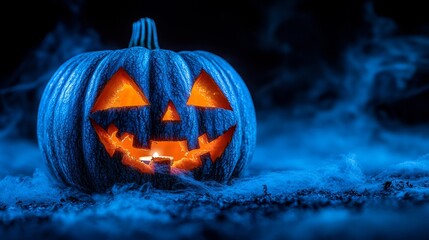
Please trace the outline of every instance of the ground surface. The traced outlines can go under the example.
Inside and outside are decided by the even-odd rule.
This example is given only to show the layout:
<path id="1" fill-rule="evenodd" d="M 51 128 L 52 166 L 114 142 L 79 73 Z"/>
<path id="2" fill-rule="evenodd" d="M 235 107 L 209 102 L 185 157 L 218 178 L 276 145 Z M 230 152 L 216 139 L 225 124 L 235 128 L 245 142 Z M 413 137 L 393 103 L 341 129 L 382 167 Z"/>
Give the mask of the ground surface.
<path id="1" fill-rule="evenodd" d="M 57 238 L 76 239 L 84 237 L 102 237 L 109 239 L 149 237 L 153 239 L 216 239 L 222 238 L 278 239 L 291 238 L 306 239 L 338 237 L 359 238 L 429 238 L 427 217 L 429 213 L 429 162 L 426 158 L 427 147 L 424 129 L 412 129 L 400 132 L 384 130 L 377 124 L 367 119 L 360 118 L 347 122 L 330 114 L 306 120 L 283 120 L 287 117 L 277 112 L 275 117 L 259 118 L 258 147 L 245 175 L 227 186 L 214 183 L 199 183 L 184 179 L 189 188 L 173 191 L 154 190 L 150 185 L 136 186 L 116 186 L 110 193 L 90 195 L 56 185 L 46 173 L 37 147 L 34 143 L 21 141 L 1 142 L 0 219 L 0 235 L 2 239 Z"/>

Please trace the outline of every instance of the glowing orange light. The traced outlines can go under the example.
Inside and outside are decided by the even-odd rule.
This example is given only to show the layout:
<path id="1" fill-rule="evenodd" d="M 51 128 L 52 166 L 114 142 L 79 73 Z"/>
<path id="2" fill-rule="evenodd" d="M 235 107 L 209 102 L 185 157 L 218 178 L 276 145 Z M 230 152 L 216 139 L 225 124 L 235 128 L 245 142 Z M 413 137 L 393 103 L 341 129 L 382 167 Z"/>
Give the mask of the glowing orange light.
<path id="1" fill-rule="evenodd" d="M 171 172 L 175 173 L 182 170 L 191 170 L 202 165 L 200 157 L 205 154 L 208 154 L 213 162 L 217 160 L 223 153 L 230 142 L 235 131 L 235 126 L 230 128 L 220 136 L 210 142 L 206 133 L 198 137 L 198 149 L 188 150 L 188 140 L 168 141 L 163 141 L 149 140 L 149 148 L 137 148 L 133 146 L 134 142 L 134 135 L 129 133 L 124 133 L 118 137 L 118 129 L 115 125 L 111 124 L 105 130 L 94 121 L 90 120 L 100 141 L 111 158 L 117 151 L 122 153 L 122 163 L 138 170 L 143 173 L 154 173 L 154 165 L 168 160 L 171 165 Z M 149 101 L 134 81 L 124 69 L 120 68 L 111 78 L 104 87 L 97 99 L 91 111 L 92 112 L 113 108 L 134 107 L 149 105 Z M 219 87 L 214 80 L 206 71 L 202 70 L 196 79 L 191 91 L 187 104 L 199 107 L 232 109 L 229 102 Z M 181 121 L 180 116 L 172 101 L 170 100 L 162 117 L 162 121 Z"/>
<path id="2" fill-rule="evenodd" d="M 195 82 L 191 90 L 190 96 L 187 102 L 187 105 L 202 107 L 213 108 L 223 108 L 228 110 L 232 110 L 229 102 L 219 87 L 210 75 L 206 71 L 202 70 Z"/>
<path id="3" fill-rule="evenodd" d="M 167 109 L 166 110 L 164 114 L 163 113 L 162 121 L 179 121 L 181 120 L 179 115 L 174 105 L 171 100 L 168 103 Z"/>
<path id="4" fill-rule="evenodd" d="M 172 170 L 176 169 L 181 170 L 191 170 L 201 166 L 202 164 L 200 157 L 204 154 L 210 154 L 210 158 L 214 162 L 220 157 L 231 140 L 235 130 L 235 126 L 232 127 L 220 136 L 209 142 L 206 133 L 198 137 L 199 148 L 189 150 L 187 140 L 171 141 L 160 141 L 150 140 L 150 148 L 137 148 L 133 146 L 134 135 L 127 133 L 123 133 L 121 136 L 117 137 L 118 128 L 112 124 L 110 124 L 106 131 L 94 121 L 91 122 L 101 142 L 111 157 L 114 155 L 115 151 L 121 152 L 123 156 L 121 161 L 125 165 L 130 166 L 138 170 L 143 173 L 154 173 L 153 166 L 142 161 L 139 159 L 144 159 L 150 156 L 154 157 L 162 155 L 168 156 L 173 158 Z"/>
<path id="5" fill-rule="evenodd" d="M 104 87 L 101 93 L 98 97 L 91 111 L 92 112 L 113 108 L 132 107 L 144 106 L 149 105 L 149 101 L 134 81 L 123 68 L 120 68 L 111 78 L 108 82 Z"/>

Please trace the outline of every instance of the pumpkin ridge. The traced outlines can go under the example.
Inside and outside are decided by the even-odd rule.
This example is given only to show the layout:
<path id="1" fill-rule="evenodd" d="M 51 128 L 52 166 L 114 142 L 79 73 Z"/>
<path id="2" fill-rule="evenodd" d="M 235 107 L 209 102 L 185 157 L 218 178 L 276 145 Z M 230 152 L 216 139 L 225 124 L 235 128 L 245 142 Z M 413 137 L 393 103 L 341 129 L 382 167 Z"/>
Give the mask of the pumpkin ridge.
<path id="1" fill-rule="evenodd" d="M 246 134 L 242 133 L 242 144 L 249 145 L 248 148 L 254 150 L 256 143 L 256 135 L 257 129 L 256 120 L 256 116 L 249 118 L 244 118 L 242 123 L 246 129 L 252 129 Z M 253 154 L 253 152 L 245 151 L 240 151 L 241 156 L 238 161 L 234 170 L 232 177 L 237 177 L 241 174 L 243 169 L 247 163 L 246 160 L 250 161 Z M 242 93 L 241 97 L 250 99 L 249 104 L 242 106 L 244 112 L 251 112 L 251 109 L 254 109 L 252 97 L 246 86 L 245 87 L 244 82 L 234 81 L 233 84 L 237 87 L 235 88 L 241 89 Z M 229 71 L 228 74 L 231 78 L 235 79 L 239 76 L 238 72 L 234 71 Z M 225 60 L 219 58 L 213 60 L 220 64 L 226 64 Z M 249 137 L 248 134 L 251 134 L 255 136 Z M 252 143 L 252 138 L 254 140 Z"/>
<path id="2" fill-rule="evenodd" d="M 126 53 L 126 49 L 105 52 L 104 56 L 100 57 L 96 63 L 91 64 L 92 68 L 91 76 L 86 82 L 85 89 L 90 89 L 83 95 L 84 103 L 81 109 L 81 115 L 83 116 L 83 120 L 81 126 L 82 129 L 87 129 L 90 125 L 90 110 L 96 100 L 96 97 L 92 96 L 91 92 L 99 92 L 101 88 L 102 90 L 103 84 L 99 86 L 96 84 L 97 78 L 101 76 L 105 77 L 104 73 L 109 63 L 113 60 L 112 66 L 110 68 L 119 64 L 121 58 L 119 55 L 121 52 L 122 54 Z M 108 182 L 107 177 L 102 175 L 100 171 L 96 172 L 91 171 L 90 169 L 94 169 L 94 162 L 84 161 L 82 165 L 86 172 L 86 177 L 87 175 L 89 179 L 93 179 L 95 175 L 104 179 L 103 183 Z M 92 153 L 83 150 L 83 159 L 87 159 L 92 157 Z M 81 142 L 86 143 L 88 138 L 87 133 L 81 135 Z M 91 189 L 100 189 L 99 185 L 94 187 L 88 187 Z M 82 145 L 82 149 L 90 148 L 90 147 Z M 88 183 L 93 184 L 92 181 L 88 181 Z"/>
<path id="3" fill-rule="evenodd" d="M 52 99 L 60 99 L 64 93 L 63 88 L 73 83 L 70 82 L 70 77 L 74 75 L 79 71 L 81 66 L 84 65 L 85 60 L 90 58 L 89 54 L 83 54 L 78 58 L 74 59 L 73 61 L 76 65 L 72 69 L 68 69 L 67 73 L 67 77 L 63 75 L 57 77 L 58 81 L 62 81 L 59 88 L 54 89 L 57 94 L 51 96 Z M 62 161 L 54 161 L 53 163 L 56 167 L 57 171 L 56 172 L 64 177 L 63 181 L 73 185 L 75 184 L 72 177 L 67 170 L 68 165 Z M 57 118 L 61 117 L 57 114 L 62 111 L 60 102 L 55 101 L 53 106 L 51 106 L 52 110 L 52 125 L 57 124 L 63 122 Z M 52 154 L 53 154 L 55 159 L 58 159 L 61 154 L 65 154 L 62 152 L 58 153 L 55 149 L 62 149 L 60 142 L 57 138 L 55 132 L 51 132 L 53 139 L 54 145 L 51 149 Z"/>
<path id="4" fill-rule="evenodd" d="M 216 66 L 215 68 L 221 73 L 224 78 L 221 79 L 236 79 L 241 78 L 239 74 L 222 58 L 218 56 L 208 52 L 204 51 L 198 51 L 206 60 L 212 62 Z M 252 146 L 247 146 L 247 142 L 248 138 L 247 135 L 240 131 L 240 133 L 235 133 L 241 135 L 241 140 L 239 144 L 246 144 L 246 151 L 244 147 L 240 152 L 240 154 L 232 172 L 230 178 L 238 177 L 239 174 L 248 162 L 247 161 L 251 158 L 247 155 L 251 155 L 254 153 L 249 153 L 247 149 L 253 149 L 255 144 L 252 144 Z M 245 86 L 241 86 L 245 83 L 238 81 L 233 81 L 229 82 L 227 81 L 226 85 L 234 92 L 234 96 L 239 96 L 242 98 L 251 98 L 250 94 Z M 246 124 L 242 120 L 242 112 L 252 112 L 248 109 L 253 108 L 253 107 L 252 101 L 245 101 L 252 105 L 252 106 L 248 106 L 236 105 L 239 107 L 235 111 L 239 112 L 236 117 L 239 118 L 237 123 Z M 252 129 L 256 127 L 255 116 L 253 116 L 254 124 L 251 123 L 252 126 L 243 126 L 239 127 L 240 130 L 251 127 Z M 245 91 L 246 96 L 237 94 L 237 89 L 240 89 L 240 91 Z M 229 66 L 229 71 L 226 72 L 226 69 L 221 67 L 226 65 Z M 244 118 L 245 122 L 248 118 Z M 230 76 L 235 75 L 237 76 Z"/>
<path id="5" fill-rule="evenodd" d="M 102 51 L 94 52 L 94 57 L 98 57 L 95 61 L 90 64 L 92 66 L 88 75 L 90 76 L 94 76 L 95 73 L 100 67 L 110 56 L 114 54 L 114 52 L 109 50 L 107 51 Z M 83 181 L 85 182 L 88 189 L 92 189 L 96 188 L 93 181 L 89 180 L 92 178 L 91 173 L 89 169 L 90 167 L 84 161 L 81 165 L 83 169 L 84 173 L 86 177 Z M 86 92 L 83 97 L 84 99 L 81 109 L 81 113 L 82 119 L 81 129 L 85 129 L 85 124 L 88 117 L 86 110 L 87 96 Z M 84 144 L 86 143 L 86 139 L 84 131 L 82 131 L 81 137 L 82 147 L 82 160 L 87 158 L 85 149 Z M 88 77 L 90 78 L 85 81 L 84 89 L 88 89 L 92 85 L 93 77 Z"/>

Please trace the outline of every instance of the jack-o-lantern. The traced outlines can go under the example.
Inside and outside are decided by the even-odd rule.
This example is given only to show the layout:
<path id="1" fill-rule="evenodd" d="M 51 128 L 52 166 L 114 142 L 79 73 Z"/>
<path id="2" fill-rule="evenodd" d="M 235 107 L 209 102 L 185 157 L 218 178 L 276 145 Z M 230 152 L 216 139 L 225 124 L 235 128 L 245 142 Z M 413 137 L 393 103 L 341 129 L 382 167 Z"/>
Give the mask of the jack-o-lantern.
<path id="1" fill-rule="evenodd" d="M 244 83 L 236 71 L 223 59 L 213 54 L 202 51 L 192 51 L 177 52 L 159 49 L 154 21 L 145 17 L 134 24 L 129 48 L 119 50 L 84 53 L 69 60 L 60 67 L 50 80 L 45 90 L 40 103 L 38 121 L 38 141 L 49 169 L 54 176 L 65 183 L 86 191 L 103 191 L 111 187 L 116 183 L 136 183 L 169 181 L 179 174 L 187 174 L 198 180 L 213 180 L 225 182 L 240 175 L 247 162 L 251 159 L 255 145 L 256 135 L 256 124 L 255 113 L 251 97 Z"/>

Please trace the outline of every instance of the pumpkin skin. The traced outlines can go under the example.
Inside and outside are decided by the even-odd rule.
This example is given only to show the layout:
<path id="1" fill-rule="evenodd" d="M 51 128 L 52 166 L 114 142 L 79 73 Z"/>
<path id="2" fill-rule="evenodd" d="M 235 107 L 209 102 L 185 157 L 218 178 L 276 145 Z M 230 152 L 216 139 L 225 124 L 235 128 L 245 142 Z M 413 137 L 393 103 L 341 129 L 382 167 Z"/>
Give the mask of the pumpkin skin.
<path id="1" fill-rule="evenodd" d="M 62 65 L 48 82 L 40 103 L 38 119 L 38 140 L 43 156 L 52 175 L 62 182 L 88 192 L 104 192 L 117 183 L 135 183 L 156 182 L 163 178 L 158 174 L 151 174 L 123 164 L 124 153 L 117 149 L 110 155 L 105 144 L 101 142 L 95 126 L 99 126 L 106 131 L 112 123 L 119 130 L 118 137 L 128 132 L 134 136 L 134 147 L 147 149 L 151 141 L 173 141 L 186 140 L 189 150 L 199 148 L 198 138 L 205 133 L 210 141 L 222 135 L 229 129 L 234 128 L 234 133 L 218 159 L 211 159 L 210 154 L 200 155 L 201 166 L 179 173 L 188 174 L 198 180 L 213 180 L 224 183 L 240 175 L 252 156 L 256 140 L 256 123 L 255 112 L 250 94 L 245 84 L 237 72 L 222 58 L 211 53 L 203 51 L 190 51 L 176 52 L 160 49 L 149 49 L 147 43 L 144 47 L 134 45 L 126 49 L 84 53 L 74 57 Z M 151 105 L 112 108 L 101 111 L 93 111 L 95 103 L 106 85 L 120 69 L 128 74 L 148 100 Z M 232 109 L 192 106 L 187 104 L 193 85 L 202 71 L 210 75 L 227 99 Z M 175 109 L 180 116 L 180 121 L 161 121 L 170 101 L 174 104 Z"/>

